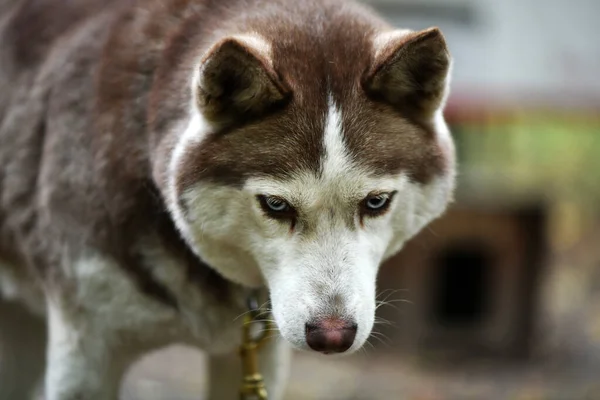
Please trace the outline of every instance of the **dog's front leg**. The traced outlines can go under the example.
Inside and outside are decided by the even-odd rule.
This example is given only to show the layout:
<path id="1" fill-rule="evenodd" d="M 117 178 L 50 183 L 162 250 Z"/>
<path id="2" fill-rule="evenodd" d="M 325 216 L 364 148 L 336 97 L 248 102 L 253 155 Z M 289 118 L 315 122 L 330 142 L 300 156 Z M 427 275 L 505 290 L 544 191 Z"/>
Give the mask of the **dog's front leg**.
<path id="1" fill-rule="evenodd" d="M 119 385 L 126 366 L 126 357 L 111 345 L 111 334 L 105 331 L 100 331 L 92 316 L 67 314 L 58 304 L 50 304 L 48 309 L 49 339 L 48 343 L 47 368 L 45 379 L 45 393 L 44 400 L 114 400 L 118 398 Z"/>
<path id="2" fill-rule="evenodd" d="M 265 346 L 261 348 L 259 356 L 259 368 L 264 377 L 269 396 L 269 400 L 279 400 L 283 399 L 289 373 L 291 356 L 291 347 L 279 336 L 271 339 Z M 240 383 L 242 382 L 240 359 L 238 353 L 219 356 L 211 356 L 209 362 L 209 400 L 233 400 L 239 398 Z"/>

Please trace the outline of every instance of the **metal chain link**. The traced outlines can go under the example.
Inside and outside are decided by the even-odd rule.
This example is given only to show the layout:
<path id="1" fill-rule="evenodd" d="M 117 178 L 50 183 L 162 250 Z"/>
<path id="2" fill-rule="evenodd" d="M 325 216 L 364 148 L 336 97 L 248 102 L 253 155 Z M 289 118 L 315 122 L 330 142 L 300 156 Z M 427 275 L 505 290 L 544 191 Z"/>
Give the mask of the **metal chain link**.
<path id="1" fill-rule="evenodd" d="M 258 358 L 258 353 L 260 349 L 269 339 L 268 335 L 271 327 L 271 323 L 269 319 L 260 319 L 261 315 L 258 305 L 258 296 L 254 294 L 248 298 L 248 305 L 249 311 L 245 317 L 242 332 L 242 343 L 240 347 L 240 354 L 242 365 L 242 371 L 243 379 L 240 391 L 240 400 L 268 400 L 268 395 L 262 374 L 260 372 Z M 259 328 L 260 333 L 257 335 L 253 335 L 252 328 Z"/>

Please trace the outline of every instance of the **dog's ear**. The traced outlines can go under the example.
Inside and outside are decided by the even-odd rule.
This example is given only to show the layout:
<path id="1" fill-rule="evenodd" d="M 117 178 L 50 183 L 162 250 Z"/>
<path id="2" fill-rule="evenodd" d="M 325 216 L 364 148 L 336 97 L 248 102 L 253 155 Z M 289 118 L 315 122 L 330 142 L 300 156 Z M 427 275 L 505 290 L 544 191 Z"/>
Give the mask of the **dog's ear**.
<path id="1" fill-rule="evenodd" d="M 433 114 L 445 101 L 451 61 L 444 37 L 438 28 L 432 28 L 416 32 L 399 31 L 383 34 L 375 40 L 374 49 L 375 53 L 373 63 L 363 79 L 363 87 L 370 96 L 390 104 L 402 112 L 421 120 L 429 120 Z"/>
<path id="2" fill-rule="evenodd" d="M 196 84 L 196 101 L 202 113 L 211 123 L 221 126 L 242 121 L 249 118 L 258 117 L 284 102 L 289 96 L 289 90 L 279 78 L 273 68 L 269 44 L 257 37 L 251 36 L 232 36 L 224 39 L 214 45 L 207 53 L 201 63 Z"/>

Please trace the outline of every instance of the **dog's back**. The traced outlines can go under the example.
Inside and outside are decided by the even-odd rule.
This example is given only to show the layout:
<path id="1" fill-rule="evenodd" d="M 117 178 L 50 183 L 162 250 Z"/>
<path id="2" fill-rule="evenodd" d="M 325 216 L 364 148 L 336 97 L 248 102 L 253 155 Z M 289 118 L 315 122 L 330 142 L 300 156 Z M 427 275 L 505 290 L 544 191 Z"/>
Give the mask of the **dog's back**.
<path id="1" fill-rule="evenodd" d="M 71 200 L 60 194 L 61 185 L 75 185 L 74 178 L 84 182 L 90 178 L 89 166 L 85 164 L 91 155 L 83 144 L 90 136 L 89 118 L 93 104 L 93 88 L 89 81 L 100 55 L 100 49 L 112 18 L 108 10 L 115 1 L 93 0 L 57 3 L 51 0 L 32 0 L 12 1 L 4 0 L 0 6 L 3 10 L 0 26 L 0 86 L 3 92 L 0 100 L 0 215 L 0 280 L 7 293 L 16 296 L 31 292 L 23 289 L 32 285 L 29 267 L 49 268 L 48 263 L 51 227 L 45 225 L 45 210 L 50 200 L 55 205 L 63 200 L 65 209 L 69 209 Z M 43 304 L 37 304 L 36 309 L 43 311 Z M 29 302 L 32 306 L 36 302 L 29 297 Z"/>

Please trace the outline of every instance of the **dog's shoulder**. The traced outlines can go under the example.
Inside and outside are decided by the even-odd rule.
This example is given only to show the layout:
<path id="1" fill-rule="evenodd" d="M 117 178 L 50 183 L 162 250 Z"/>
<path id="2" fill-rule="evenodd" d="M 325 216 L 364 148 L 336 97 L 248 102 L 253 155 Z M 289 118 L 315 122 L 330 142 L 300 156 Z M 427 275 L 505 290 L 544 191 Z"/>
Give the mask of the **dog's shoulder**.
<path id="1" fill-rule="evenodd" d="M 57 275 L 56 266 L 81 253 L 84 247 L 94 246 L 109 252 L 122 236 L 132 232 L 128 227 L 136 217 L 124 209 L 137 209 L 137 215 L 148 210 L 153 194 L 145 190 L 146 181 L 137 178 L 147 171 L 139 167 L 142 136 L 137 138 L 131 126 L 123 126 L 106 134 L 100 130 L 103 116 L 97 114 L 98 78 L 105 57 L 110 57 L 109 39 L 116 26 L 127 19 L 133 9 L 131 1 L 82 0 L 75 2 L 62 2 L 54 0 L 33 0 L 14 3 L 0 21 L 0 85 L 4 90 L 0 102 L 0 261 L 31 265 L 43 275 Z M 128 138 L 115 144 L 121 148 L 111 153 L 113 138 L 123 136 Z M 133 176 L 137 179 L 135 185 L 124 177 Z"/>

